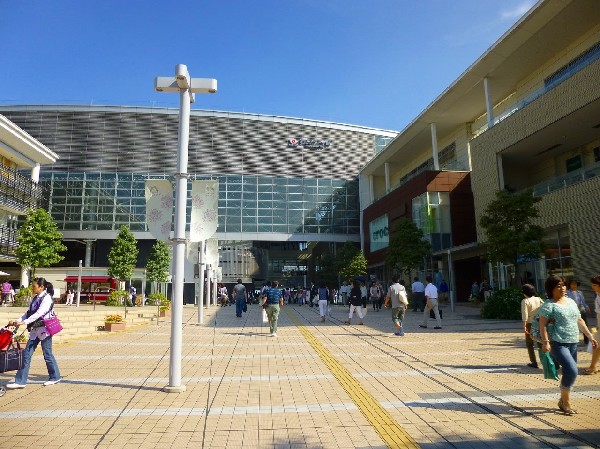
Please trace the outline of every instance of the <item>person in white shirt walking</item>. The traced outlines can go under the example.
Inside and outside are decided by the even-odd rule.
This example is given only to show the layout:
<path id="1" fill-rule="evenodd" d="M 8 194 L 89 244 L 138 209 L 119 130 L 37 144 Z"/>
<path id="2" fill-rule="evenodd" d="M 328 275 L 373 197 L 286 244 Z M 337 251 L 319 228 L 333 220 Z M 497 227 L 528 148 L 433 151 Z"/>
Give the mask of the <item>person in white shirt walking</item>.
<path id="1" fill-rule="evenodd" d="M 400 284 L 397 276 L 391 279 L 393 283 L 390 286 L 385 300 L 384 307 L 388 308 L 388 304 L 391 300 L 392 308 L 392 318 L 395 328 L 394 336 L 404 336 L 404 332 L 402 327 L 402 323 L 405 315 L 405 312 L 408 307 L 408 303 L 406 290 L 404 286 Z"/>
<path id="2" fill-rule="evenodd" d="M 522 287 L 522 291 L 524 298 L 521 302 L 521 310 L 523 326 L 523 330 L 525 334 L 526 342 L 526 347 L 528 351 L 530 362 L 527 366 L 534 368 L 538 368 L 538 365 L 535 353 L 534 342 L 531 338 L 530 333 L 533 315 L 541 307 L 544 302 L 541 298 L 537 296 L 536 291 L 534 286 L 530 284 L 524 284 Z M 538 348 L 541 349 L 541 343 L 538 343 Z"/>
<path id="3" fill-rule="evenodd" d="M 414 303 L 413 306 L 413 311 L 416 313 L 417 309 L 423 313 L 425 306 L 425 298 L 424 294 L 425 288 L 424 284 L 420 281 L 418 277 L 415 277 L 411 287 L 412 293 L 412 299 Z"/>
<path id="4" fill-rule="evenodd" d="M 420 325 L 421 328 L 427 328 L 430 312 L 432 309 L 434 312 L 437 324 L 433 329 L 441 329 L 442 325 L 439 311 L 438 306 L 438 293 L 437 289 L 433 283 L 431 276 L 427 276 L 426 279 L 425 295 L 426 303 L 424 309 L 424 319 L 423 324 Z"/>

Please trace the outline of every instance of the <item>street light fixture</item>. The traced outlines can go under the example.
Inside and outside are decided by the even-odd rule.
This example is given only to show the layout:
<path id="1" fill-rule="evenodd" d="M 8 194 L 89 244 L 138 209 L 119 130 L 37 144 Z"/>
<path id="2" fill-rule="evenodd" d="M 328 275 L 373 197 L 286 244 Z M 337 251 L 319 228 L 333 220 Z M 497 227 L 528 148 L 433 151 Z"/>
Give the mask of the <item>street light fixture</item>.
<path id="1" fill-rule="evenodd" d="M 186 387 L 181 382 L 182 326 L 184 271 L 186 237 L 185 239 L 186 216 L 187 181 L 189 175 L 187 174 L 188 155 L 190 104 L 195 101 L 194 93 L 217 93 L 217 80 L 205 78 L 191 78 L 186 65 L 178 64 L 175 68 L 175 77 L 155 77 L 155 90 L 161 92 L 180 92 L 180 103 L 177 158 L 177 171 L 174 176 L 176 180 L 175 211 L 174 236 L 173 241 L 173 291 L 170 353 L 169 384 L 162 391 L 177 393 L 186 391 Z"/>

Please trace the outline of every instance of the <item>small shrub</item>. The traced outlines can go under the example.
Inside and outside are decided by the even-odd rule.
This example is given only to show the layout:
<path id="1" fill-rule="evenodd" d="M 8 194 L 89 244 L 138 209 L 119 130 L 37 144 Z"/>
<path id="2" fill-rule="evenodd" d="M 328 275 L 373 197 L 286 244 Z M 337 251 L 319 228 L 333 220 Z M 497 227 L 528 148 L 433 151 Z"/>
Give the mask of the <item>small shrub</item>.
<path id="1" fill-rule="evenodd" d="M 170 301 L 164 294 L 160 293 L 153 293 L 148 297 L 148 301 L 150 305 L 160 306 L 161 310 L 169 310 L 170 308 Z"/>
<path id="2" fill-rule="evenodd" d="M 126 300 L 130 297 L 129 293 L 125 291 L 115 290 L 111 292 L 110 293 L 106 302 L 106 306 L 122 306 L 124 305 Z"/>
<path id="3" fill-rule="evenodd" d="M 21 288 L 16 294 L 12 305 L 15 307 L 28 307 L 33 296 L 32 289 L 30 285 L 29 287 Z"/>
<path id="4" fill-rule="evenodd" d="M 520 288 L 513 287 L 495 292 L 483 305 L 481 309 L 481 317 L 489 319 L 521 320 L 521 303 L 523 296 Z"/>
<path id="5" fill-rule="evenodd" d="M 114 315 L 107 315 L 105 318 L 105 323 L 118 323 L 123 322 L 123 320 L 122 316 L 117 314 L 112 314 Z"/>

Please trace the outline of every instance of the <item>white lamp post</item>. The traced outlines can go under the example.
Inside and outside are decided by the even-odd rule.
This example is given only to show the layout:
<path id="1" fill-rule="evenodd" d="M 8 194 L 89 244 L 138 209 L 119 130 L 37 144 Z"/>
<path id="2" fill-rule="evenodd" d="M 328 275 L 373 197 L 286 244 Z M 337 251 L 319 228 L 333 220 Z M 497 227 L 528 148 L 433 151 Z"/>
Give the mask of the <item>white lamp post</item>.
<path id="1" fill-rule="evenodd" d="M 175 77 L 155 77 L 155 90 L 161 92 L 180 92 L 180 104 L 177 161 L 175 211 L 174 235 L 173 242 L 174 249 L 172 314 L 171 331 L 169 383 L 163 390 L 176 393 L 185 391 L 186 387 L 181 384 L 182 325 L 184 273 L 185 250 L 186 240 L 185 235 L 186 217 L 187 179 L 190 105 L 194 100 L 194 93 L 217 93 L 217 80 L 205 78 L 191 78 L 186 65 L 178 64 L 175 68 Z"/>

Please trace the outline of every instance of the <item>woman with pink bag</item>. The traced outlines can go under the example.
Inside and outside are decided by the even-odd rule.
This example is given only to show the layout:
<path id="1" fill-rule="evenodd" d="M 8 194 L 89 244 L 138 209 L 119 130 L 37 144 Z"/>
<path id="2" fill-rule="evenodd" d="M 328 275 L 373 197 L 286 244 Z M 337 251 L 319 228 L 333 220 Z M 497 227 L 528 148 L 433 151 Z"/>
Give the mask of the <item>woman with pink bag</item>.
<path id="1" fill-rule="evenodd" d="M 54 317 L 53 309 L 53 301 L 52 297 L 54 292 L 53 286 L 44 279 L 40 277 L 33 280 L 32 286 L 32 290 L 35 295 L 27 311 L 20 319 L 10 322 L 9 325 L 17 326 L 26 325 L 29 332 L 29 339 L 24 351 L 24 356 L 23 367 L 17 371 L 14 383 L 10 383 L 6 385 L 6 389 L 21 389 L 26 387 L 27 380 L 32 357 L 39 343 L 41 343 L 44 358 L 47 368 L 49 376 L 49 380 L 44 382 L 44 386 L 49 386 L 58 383 L 61 379 L 59 369 L 55 358 L 52 352 L 52 336 L 48 331 L 44 324 L 44 319 L 49 319 Z"/>

